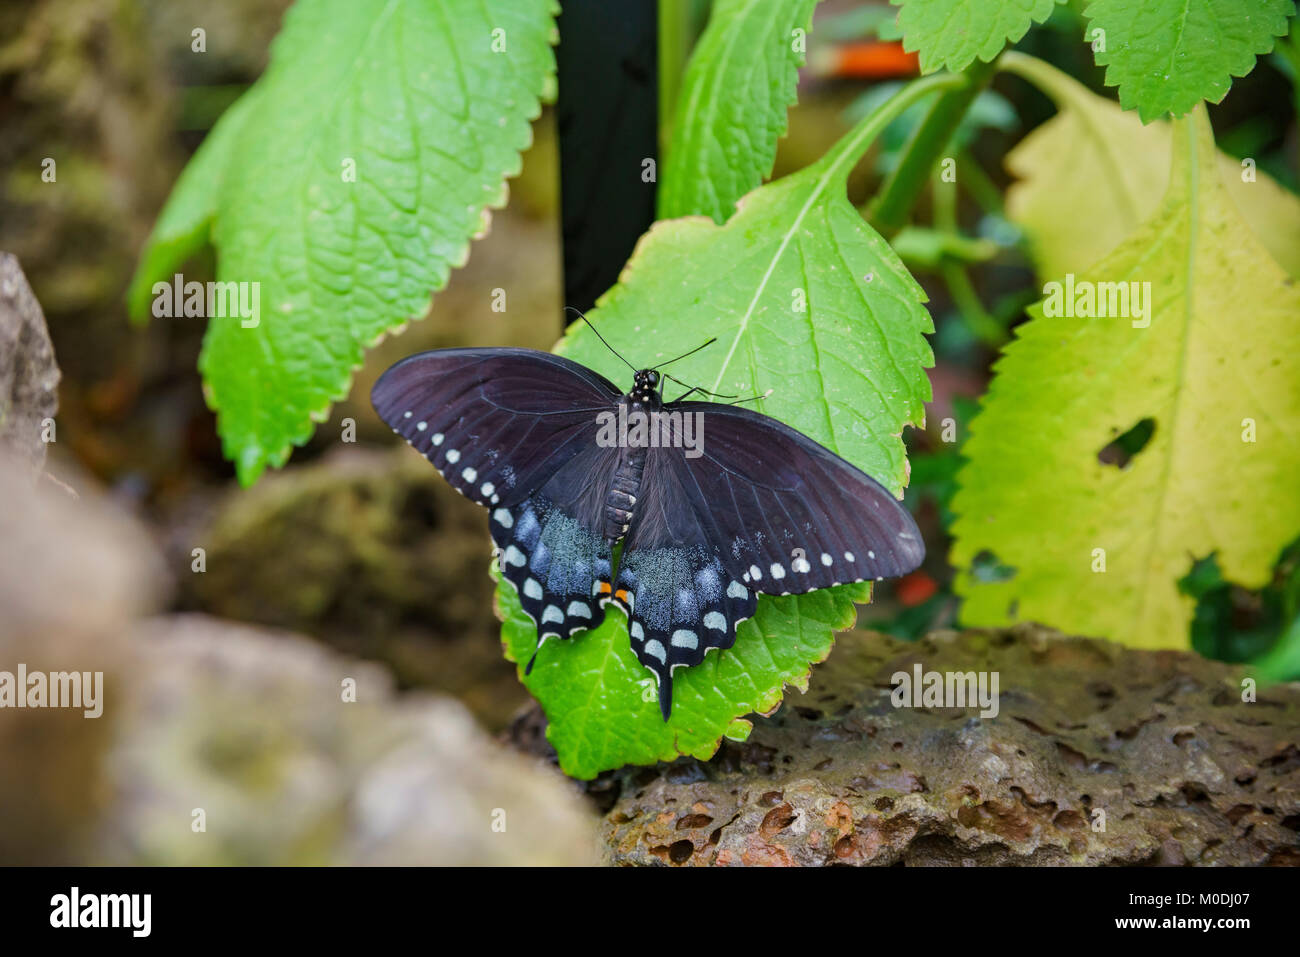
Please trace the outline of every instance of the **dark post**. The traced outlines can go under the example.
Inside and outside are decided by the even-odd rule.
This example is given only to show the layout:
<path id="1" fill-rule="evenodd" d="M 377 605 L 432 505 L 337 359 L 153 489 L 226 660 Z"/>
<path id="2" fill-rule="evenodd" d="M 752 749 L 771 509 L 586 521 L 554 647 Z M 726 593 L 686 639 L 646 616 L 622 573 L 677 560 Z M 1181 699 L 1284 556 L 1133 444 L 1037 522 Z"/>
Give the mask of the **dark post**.
<path id="1" fill-rule="evenodd" d="M 586 311 L 617 279 L 638 238 L 654 222 L 658 146 L 657 0 L 565 0 L 559 20 L 557 125 L 559 138 L 565 305 Z M 647 170 L 647 161 L 653 161 L 654 178 Z"/>

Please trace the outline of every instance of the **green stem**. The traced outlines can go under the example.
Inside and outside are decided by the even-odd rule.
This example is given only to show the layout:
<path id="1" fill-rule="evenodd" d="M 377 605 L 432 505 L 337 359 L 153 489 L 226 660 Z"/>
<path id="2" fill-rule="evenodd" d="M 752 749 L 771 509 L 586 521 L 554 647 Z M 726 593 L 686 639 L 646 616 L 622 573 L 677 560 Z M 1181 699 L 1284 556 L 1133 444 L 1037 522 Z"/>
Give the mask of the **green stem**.
<path id="1" fill-rule="evenodd" d="M 827 167 L 828 172 L 846 180 L 850 170 L 873 141 L 882 133 L 885 128 L 915 103 L 937 90 L 955 91 L 966 83 L 964 74 L 945 74 L 931 76 L 913 81 L 863 119 L 831 148 L 819 162 Z"/>
<path id="2" fill-rule="evenodd" d="M 888 239 L 905 225 L 917 200 L 924 189 L 934 166 L 948 145 L 955 130 L 976 96 L 987 84 L 996 70 L 996 61 L 985 63 L 977 61 L 963 73 L 954 76 L 959 81 L 934 103 L 907 143 L 899 163 L 870 207 L 869 218 L 878 232 Z"/>
<path id="3" fill-rule="evenodd" d="M 968 149 L 957 150 L 957 169 L 961 171 L 961 181 L 966 190 L 986 214 L 1003 215 L 1002 194 L 998 187 L 978 163 Z"/>
<path id="4" fill-rule="evenodd" d="M 1006 329 L 984 308 L 964 266 L 954 261 L 945 261 L 940 268 L 940 274 L 957 308 L 974 336 L 983 344 L 994 349 L 1000 348 L 1006 338 Z"/>
<path id="5" fill-rule="evenodd" d="M 658 113 L 660 136 L 660 156 L 664 158 L 673 131 L 676 107 L 692 41 L 690 26 L 691 19 L 688 7 L 689 0 L 658 0 Z"/>

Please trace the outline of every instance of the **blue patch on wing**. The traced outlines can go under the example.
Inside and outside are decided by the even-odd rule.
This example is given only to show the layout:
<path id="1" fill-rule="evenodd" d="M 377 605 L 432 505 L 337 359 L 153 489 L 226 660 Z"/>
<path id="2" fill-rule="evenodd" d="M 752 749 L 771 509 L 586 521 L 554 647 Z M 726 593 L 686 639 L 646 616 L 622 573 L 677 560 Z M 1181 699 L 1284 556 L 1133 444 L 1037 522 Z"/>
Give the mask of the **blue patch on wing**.
<path id="1" fill-rule="evenodd" d="M 538 651 L 549 637 L 567 639 L 577 632 L 597 627 L 603 620 L 604 608 L 593 596 L 597 582 L 608 581 L 611 571 L 611 545 L 542 497 L 536 495 L 511 508 L 499 507 L 491 511 L 490 528 L 497 547 L 497 559 L 504 578 L 518 590 L 521 606 L 538 628 Z M 536 658 L 536 650 L 525 671 L 529 673 Z"/>
<path id="2" fill-rule="evenodd" d="M 719 557 L 696 545 L 625 550 L 621 562 L 614 596 L 627 595 L 620 603 L 628 614 L 631 646 L 639 661 L 653 673 L 658 683 L 660 708 L 666 722 L 672 708 L 672 675 L 675 668 L 699 664 L 709 650 L 730 648 L 734 644 L 737 624 L 753 616 L 758 597 L 745 584 L 729 575 Z"/>

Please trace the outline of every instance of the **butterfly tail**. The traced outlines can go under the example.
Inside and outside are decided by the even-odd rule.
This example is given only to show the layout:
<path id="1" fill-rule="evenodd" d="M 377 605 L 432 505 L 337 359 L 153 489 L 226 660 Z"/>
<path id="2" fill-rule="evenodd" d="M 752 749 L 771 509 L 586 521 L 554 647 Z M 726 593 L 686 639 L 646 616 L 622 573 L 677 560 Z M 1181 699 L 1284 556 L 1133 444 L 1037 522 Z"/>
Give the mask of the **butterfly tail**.
<path id="1" fill-rule="evenodd" d="M 672 708 L 672 678 L 671 669 L 667 669 L 660 677 L 658 693 L 661 713 L 665 724 L 669 720 Z"/>

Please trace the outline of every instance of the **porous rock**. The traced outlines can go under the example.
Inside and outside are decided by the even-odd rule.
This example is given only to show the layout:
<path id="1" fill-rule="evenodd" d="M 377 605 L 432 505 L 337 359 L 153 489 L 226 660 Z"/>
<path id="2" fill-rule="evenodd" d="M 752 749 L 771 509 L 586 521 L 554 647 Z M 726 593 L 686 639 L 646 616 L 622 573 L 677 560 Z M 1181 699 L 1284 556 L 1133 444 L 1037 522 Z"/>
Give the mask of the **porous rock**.
<path id="1" fill-rule="evenodd" d="M 619 864 L 725 865 L 1300 864 L 1300 685 L 1276 686 L 1245 702 L 1240 671 L 1189 653 L 1141 651 L 1024 624 L 1006 631 L 939 632 L 912 645 L 866 631 L 841 635 L 830 660 L 814 669 L 808 693 L 792 693 L 774 717 L 758 720 L 747 743 L 726 743 L 710 761 L 684 759 L 658 768 L 622 771 L 611 782 L 620 795 L 604 819 L 604 845 L 608 861 Z M 979 708 L 894 708 L 891 677 L 916 665 L 937 672 L 997 671 L 1001 704 L 996 717 L 979 717 Z"/>

